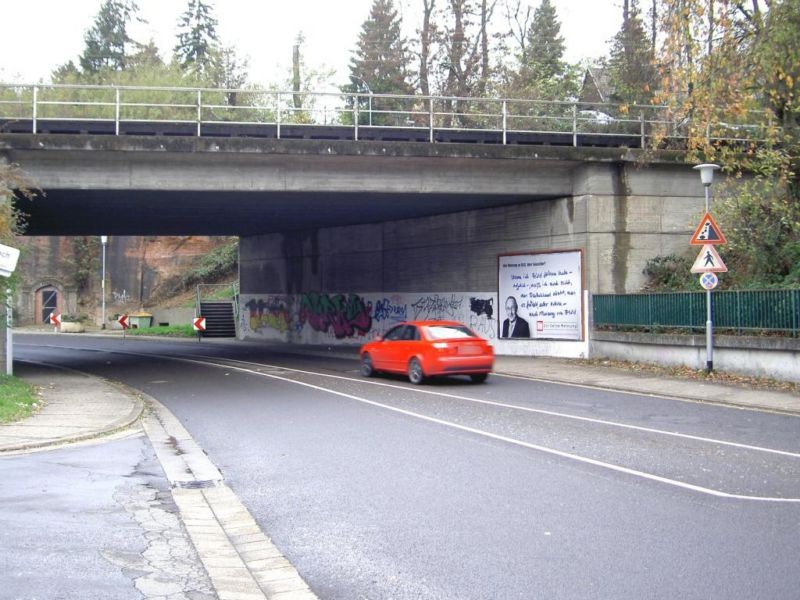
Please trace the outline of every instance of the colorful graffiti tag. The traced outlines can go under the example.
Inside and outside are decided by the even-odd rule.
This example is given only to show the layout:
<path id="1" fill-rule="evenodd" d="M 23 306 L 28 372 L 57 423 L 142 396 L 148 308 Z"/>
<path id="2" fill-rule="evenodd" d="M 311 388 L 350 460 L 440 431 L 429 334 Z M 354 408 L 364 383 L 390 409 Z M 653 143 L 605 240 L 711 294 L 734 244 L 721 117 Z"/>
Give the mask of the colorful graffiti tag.
<path id="1" fill-rule="evenodd" d="M 382 335 L 396 323 L 411 319 L 450 319 L 464 322 L 484 338 L 493 339 L 497 337 L 497 321 L 494 309 L 496 305 L 493 293 L 472 293 L 446 294 L 395 293 L 389 294 L 341 294 L 309 293 L 301 295 L 243 295 L 241 317 L 243 336 L 300 343 L 350 344 L 357 343 Z"/>
<path id="2" fill-rule="evenodd" d="M 263 329 L 270 329 L 283 334 L 290 330 L 292 319 L 292 314 L 286 299 L 279 297 L 270 297 L 266 299 L 260 298 L 254 298 L 245 303 L 244 307 L 248 309 L 249 319 L 249 329 L 256 332 Z"/>
<path id="3" fill-rule="evenodd" d="M 353 337 L 356 333 L 365 334 L 370 331 L 372 324 L 371 310 L 372 306 L 356 294 L 338 294 L 333 296 L 322 293 L 309 293 L 301 296 L 298 314 L 298 320 L 301 325 L 308 323 L 313 330 L 320 332 L 332 331 L 337 339 Z"/>

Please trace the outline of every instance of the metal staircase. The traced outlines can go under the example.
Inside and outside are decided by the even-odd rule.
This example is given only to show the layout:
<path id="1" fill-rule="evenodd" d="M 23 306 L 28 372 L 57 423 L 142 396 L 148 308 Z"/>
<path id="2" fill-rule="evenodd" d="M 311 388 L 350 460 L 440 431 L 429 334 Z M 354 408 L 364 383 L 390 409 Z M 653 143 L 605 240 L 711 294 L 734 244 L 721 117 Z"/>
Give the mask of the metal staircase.
<path id="1" fill-rule="evenodd" d="M 236 330 L 238 307 L 238 282 L 233 284 L 217 285 L 202 284 L 197 286 L 196 312 L 198 316 L 203 316 L 206 320 L 206 330 L 200 335 L 207 338 L 234 338 L 238 335 Z"/>

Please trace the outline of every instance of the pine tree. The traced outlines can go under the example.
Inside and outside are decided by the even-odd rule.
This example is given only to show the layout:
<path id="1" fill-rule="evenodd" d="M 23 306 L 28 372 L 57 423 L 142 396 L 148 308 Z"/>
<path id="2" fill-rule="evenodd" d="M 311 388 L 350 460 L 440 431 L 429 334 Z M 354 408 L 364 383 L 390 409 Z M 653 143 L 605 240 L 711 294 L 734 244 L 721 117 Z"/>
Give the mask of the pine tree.
<path id="1" fill-rule="evenodd" d="M 520 58 L 521 67 L 520 74 L 523 81 L 530 83 L 547 81 L 562 77 L 565 73 L 566 67 L 563 58 L 565 47 L 564 39 L 560 34 L 560 26 L 555 9 L 550 0 L 542 0 L 540 6 L 535 10 L 532 22 L 526 36 L 525 50 Z"/>
<path id="2" fill-rule="evenodd" d="M 405 95 L 414 93 L 409 81 L 409 70 L 410 58 L 406 43 L 401 34 L 401 22 L 392 0 L 374 0 L 367 20 L 363 23 L 357 46 L 350 64 L 350 83 L 342 88 L 344 92 L 367 94 L 371 97 L 361 99 L 359 105 L 361 123 L 368 123 L 371 116 L 371 124 L 395 124 L 396 115 L 375 115 L 373 111 L 378 110 L 385 111 L 400 110 L 400 100 L 383 98 L 373 99 L 372 94 L 394 94 Z"/>
<path id="3" fill-rule="evenodd" d="M 615 103 L 647 104 L 652 99 L 657 80 L 657 75 L 651 41 L 647 34 L 635 0 L 625 0 L 623 11 L 623 22 L 620 30 L 613 39 L 609 62 L 609 75 L 612 92 L 611 98 Z"/>
<path id="4" fill-rule="evenodd" d="M 175 58 L 184 70 L 194 75 L 202 76 L 213 72 L 216 66 L 215 62 L 219 56 L 219 41 L 216 31 L 217 21 L 213 14 L 213 7 L 202 0 L 189 0 L 187 8 L 179 20 L 178 42 L 174 48 Z"/>
<path id="5" fill-rule="evenodd" d="M 131 46 L 138 47 L 137 43 L 128 35 L 128 26 L 132 19 L 137 18 L 138 6 L 134 0 L 105 0 L 98 13 L 91 29 L 87 31 L 84 37 L 85 45 L 84 53 L 80 56 L 80 67 L 86 73 L 96 74 L 105 69 L 109 69 L 117 71 L 124 70 Z"/>
<path id="6" fill-rule="evenodd" d="M 561 26 L 555 8 L 550 0 L 543 0 L 536 9 L 526 34 L 522 52 L 519 58 L 519 68 L 512 84 L 512 93 L 540 99 L 555 100 L 562 100 L 576 93 L 578 84 L 576 68 L 563 60 L 565 42 L 560 33 Z"/>

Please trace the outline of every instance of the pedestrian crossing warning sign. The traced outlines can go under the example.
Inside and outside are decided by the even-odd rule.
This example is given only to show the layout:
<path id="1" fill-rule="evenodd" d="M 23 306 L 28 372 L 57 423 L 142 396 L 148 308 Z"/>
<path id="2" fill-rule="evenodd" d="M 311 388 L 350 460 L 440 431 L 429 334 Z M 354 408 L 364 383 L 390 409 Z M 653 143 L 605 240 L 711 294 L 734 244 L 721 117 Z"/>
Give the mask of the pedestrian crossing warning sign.
<path id="1" fill-rule="evenodd" d="M 715 273 L 728 271 L 727 267 L 722 260 L 719 254 L 714 246 L 710 244 L 705 244 L 697 257 L 691 269 L 691 273 L 702 273 L 711 272 Z"/>
<path id="2" fill-rule="evenodd" d="M 724 244 L 728 242 L 719 227 L 714 220 L 710 213 L 706 213 L 692 237 L 690 245 Z"/>

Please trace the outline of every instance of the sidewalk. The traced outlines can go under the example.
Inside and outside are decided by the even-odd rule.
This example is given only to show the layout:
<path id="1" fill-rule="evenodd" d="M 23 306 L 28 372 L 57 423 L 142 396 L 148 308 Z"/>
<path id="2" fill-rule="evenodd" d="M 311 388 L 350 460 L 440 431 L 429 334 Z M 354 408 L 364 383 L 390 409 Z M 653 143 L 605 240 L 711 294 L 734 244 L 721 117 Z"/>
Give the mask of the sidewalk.
<path id="1" fill-rule="evenodd" d="M 550 382 L 601 388 L 638 394 L 661 396 L 707 403 L 715 403 L 754 409 L 785 412 L 800 415 L 800 395 L 785 392 L 757 389 L 708 381 L 699 381 L 668 377 L 611 366 L 593 365 L 576 360 L 541 357 L 520 357 L 498 356 L 495 365 L 495 373 L 527 377 Z"/>
<path id="2" fill-rule="evenodd" d="M 0 426 L 0 458 L 38 449 L 50 448 L 124 430 L 146 434 L 164 472 L 161 476 L 179 513 L 182 532 L 167 532 L 166 551 L 158 550 L 159 558 L 164 560 L 168 573 L 143 582 L 134 578 L 137 590 L 146 585 L 147 597 L 171 597 L 179 591 L 180 586 L 194 584 L 188 580 L 174 580 L 170 562 L 176 552 L 176 537 L 188 536 L 196 553 L 191 552 L 182 557 L 183 562 L 208 575 L 216 598 L 223 600 L 312 600 L 317 598 L 294 568 L 262 531 L 254 519 L 225 482 L 221 474 L 171 412 L 153 398 L 144 399 L 132 391 L 99 378 L 64 369 L 28 363 L 17 362 L 16 375 L 36 385 L 43 399 L 43 409 L 24 421 Z M 153 565 L 155 556 L 123 560 L 115 555 L 108 559 L 130 570 L 132 565 L 140 565 L 131 572 L 149 572 L 136 561 Z M 152 523 L 145 523 L 146 534 L 151 543 L 158 542 Z M 211 598 L 206 594 L 188 593 L 179 597 Z"/>
<path id="3" fill-rule="evenodd" d="M 0 453 L 27 450 L 75 442 L 113 433 L 129 427 L 140 418 L 144 405 L 140 399 L 111 384 L 75 371 L 26 363 L 15 363 L 15 375 L 36 386 L 40 391 L 44 405 L 41 410 L 23 421 L 0 425 Z"/>

